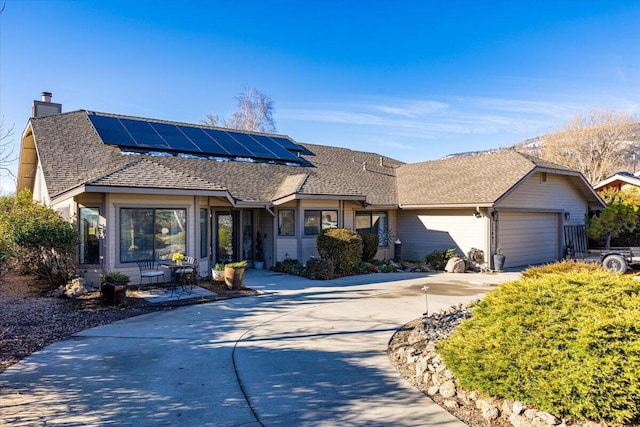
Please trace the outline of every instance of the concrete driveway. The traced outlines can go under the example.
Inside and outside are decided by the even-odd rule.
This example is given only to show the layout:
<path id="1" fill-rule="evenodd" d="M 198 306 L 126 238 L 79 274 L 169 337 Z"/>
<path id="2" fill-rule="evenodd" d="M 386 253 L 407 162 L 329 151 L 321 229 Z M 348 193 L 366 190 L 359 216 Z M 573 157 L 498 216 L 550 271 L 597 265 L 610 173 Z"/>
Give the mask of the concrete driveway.
<path id="1" fill-rule="evenodd" d="M 81 332 L 71 339 L 48 346 L 0 374 L 0 425 L 71 425 L 292 426 L 353 426 L 360 425 L 405 426 L 429 425 L 458 426 L 464 425 L 415 389 L 394 370 L 386 355 L 387 343 L 394 332 L 403 324 L 420 316 L 425 310 L 425 296 L 421 288 L 429 285 L 429 311 L 479 298 L 496 283 L 518 279 L 518 273 L 499 274 L 380 274 L 351 277 L 326 282 L 312 281 L 266 271 L 250 270 L 246 279 L 247 286 L 264 291 L 266 295 L 192 306 L 137 317 Z"/>

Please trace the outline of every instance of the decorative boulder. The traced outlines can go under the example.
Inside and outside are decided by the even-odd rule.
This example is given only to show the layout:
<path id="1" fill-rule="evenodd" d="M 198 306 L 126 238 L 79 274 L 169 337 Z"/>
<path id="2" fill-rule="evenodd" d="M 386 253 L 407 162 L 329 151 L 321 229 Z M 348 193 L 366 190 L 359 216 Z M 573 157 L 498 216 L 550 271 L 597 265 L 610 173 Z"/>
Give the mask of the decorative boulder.
<path id="1" fill-rule="evenodd" d="M 466 261 L 458 257 L 454 257 L 450 259 L 449 259 L 446 265 L 445 270 L 446 272 L 453 273 L 464 273 L 466 270 Z"/>

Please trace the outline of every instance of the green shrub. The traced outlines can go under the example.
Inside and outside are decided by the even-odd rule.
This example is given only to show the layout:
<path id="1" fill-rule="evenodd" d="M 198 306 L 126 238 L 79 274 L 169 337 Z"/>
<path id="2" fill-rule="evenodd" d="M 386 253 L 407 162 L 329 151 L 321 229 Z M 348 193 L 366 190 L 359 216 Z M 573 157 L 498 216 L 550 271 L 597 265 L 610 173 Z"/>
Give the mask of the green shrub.
<path id="1" fill-rule="evenodd" d="M 399 268 L 394 265 L 389 264 L 385 264 L 381 266 L 380 265 L 379 271 L 383 273 L 387 273 L 400 271 L 399 270 Z"/>
<path id="2" fill-rule="evenodd" d="M 430 254 L 426 258 L 426 263 L 430 265 L 433 270 L 444 270 L 449 259 L 459 256 L 455 249 L 446 249 L 448 250 L 441 251 L 435 250 Z"/>
<path id="3" fill-rule="evenodd" d="M 247 261 L 243 260 L 243 261 L 234 262 L 225 264 L 225 268 L 229 267 L 230 268 L 237 269 L 246 268 L 247 266 Z"/>
<path id="4" fill-rule="evenodd" d="M 297 259 L 285 259 L 285 260 L 277 262 L 275 266 L 271 268 L 273 271 L 280 272 L 293 275 L 301 275 L 304 269 Z"/>
<path id="5" fill-rule="evenodd" d="M 314 258 L 310 258 L 306 264 L 306 268 L 304 274 L 307 278 L 314 280 L 329 280 L 335 278 L 334 267 L 333 263 L 330 259 Z"/>
<path id="6" fill-rule="evenodd" d="M 363 243 L 362 260 L 366 262 L 371 262 L 375 257 L 377 253 L 379 240 L 377 234 L 369 233 L 361 234 Z"/>
<path id="7" fill-rule="evenodd" d="M 325 229 L 317 236 L 317 247 L 320 257 L 324 259 L 330 259 L 334 265 L 336 274 L 341 275 L 346 275 L 353 274 L 358 264 L 361 260 L 363 247 L 362 238 L 359 234 L 351 230 L 341 228 Z"/>
<path id="8" fill-rule="evenodd" d="M 79 241 L 79 234 L 72 224 L 65 220 L 53 210 L 32 200 L 32 195 L 30 191 L 24 190 L 17 195 L 0 198 L 0 263 L 5 263 L 12 259 L 16 260 L 21 266 L 23 270 L 47 281 L 53 286 L 57 287 L 68 282 L 76 274 L 76 248 Z"/>
<path id="9" fill-rule="evenodd" d="M 101 278 L 101 283 L 113 283 L 119 285 L 126 285 L 131 281 L 128 275 L 118 272 L 111 272 L 104 274 Z"/>
<path id="10" fill-rule="evenodd" d="M 469 320 L 463 322 L 437 349 L 448 367 L 453 371 L 460 385 L 469 390 L 478 390 L 485 394 L 523 401 L 545 411 L 568 418 L 589 419 L 611 423 L 622 423 L 640 420 L 640 283 L 629 276 L 612 274 L 604 270 L 578 267 L 576 271 L 555 273 L 552 267 L 542 267 L 545 272 L 504 285 L 489 294 L 478 304 Z M 562 270 L 567 266 L 563 265 L 556 268 Z"/>
<path id="11" fill-rule="evenodd" d="M 581 261 L 563 260 L 563 261 L 537 266 L 531 267 L 522 272 L 522 278 L 534 278 L 545 274 L 556 273 L 569 273 L 581 271 L 598 271 L 603 269 L 600 263 L 592 263 Z"/>

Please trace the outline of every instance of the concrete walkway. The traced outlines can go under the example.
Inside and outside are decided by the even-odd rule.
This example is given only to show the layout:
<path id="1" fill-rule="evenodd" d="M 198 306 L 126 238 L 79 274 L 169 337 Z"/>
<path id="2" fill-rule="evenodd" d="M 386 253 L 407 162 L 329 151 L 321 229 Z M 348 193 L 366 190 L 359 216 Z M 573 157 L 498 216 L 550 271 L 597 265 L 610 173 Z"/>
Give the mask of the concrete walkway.
<path id="1" fill-rule="evenodd" d="M 250 270 L 245 285 L 268 293 L 262 296 L 228 300 L 144 315 L 82 332 L 69 340 L 56 343 L 12 366 L 0 375 L 0 425 L 95 425 L 268 426 L 281 425 L 304 426 L 354 426 L 358 425 L 409 426 L 425 425 L 460 426 L 464 425 L 415 389 L 394 370 L 386 355 L 387 343 L 394 332 L 403 324 L 420 316 L 425 309 L 424 285 L 429 287 L 429 311 L 479 298 L 497 282 L 517 279 L 518 273 L 488 274 L 375 274 L 321 282 L 264 271 Z"/>

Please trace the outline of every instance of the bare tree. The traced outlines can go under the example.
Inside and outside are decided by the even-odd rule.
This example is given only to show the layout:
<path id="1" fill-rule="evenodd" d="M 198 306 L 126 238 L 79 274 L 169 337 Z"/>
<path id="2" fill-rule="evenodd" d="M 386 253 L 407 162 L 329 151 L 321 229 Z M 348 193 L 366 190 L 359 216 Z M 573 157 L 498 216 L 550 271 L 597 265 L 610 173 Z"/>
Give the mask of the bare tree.
<path id="1" fill-rule="evenodd" d="M 238 109 L 228 119 L 221 121 L 224 127 L 242 130 L 246 130 L 264 132 L 276 132 L 276 124 L 273 118 L 274 102 L 270 96 L 253 87 L 246 87 L 236 98 Z M 220 118 L 216 115 L 208 114 L 206 119 L 201 121 L 204 124 L 214 126 L 220 125 Z"/>
<path id="2" fill-rule="evenodd" d="M 632 141 L 635 137 L 634 132 L 636 125 L 636 120 L 632 115 L 625 113 L 618 113 L 613 110 L 594 110 L 586 114 L 578 114 L 565 124 L 564 129 L 542 136 L 544 147 L 541 154 L 543 158 L 566 166 L 582 173 L 590 183 L 594 184 L 611 175 L 625 163 L 625 156 Z"/>
<path id="3" fill-rule="evenodd" d="M 14 175 L 9 168 L 9 166 L 14 160 L 12 147 L 10 147 L 11 142 L 10 138 L 14 135 L 15 128 L 13 127 L 7 130 L 4 130 L 4 119 L 0 117 L 0 171 L 6 171 L 12 176 Z"/>
<path id="4" fill-rule="evenodd" d="M 213 114 L 208 114 L 206 118 L 207 119 L 201 120 L 201 123 L 210 126 L 219 126 L 220 120 L 218 116 Z"/>

